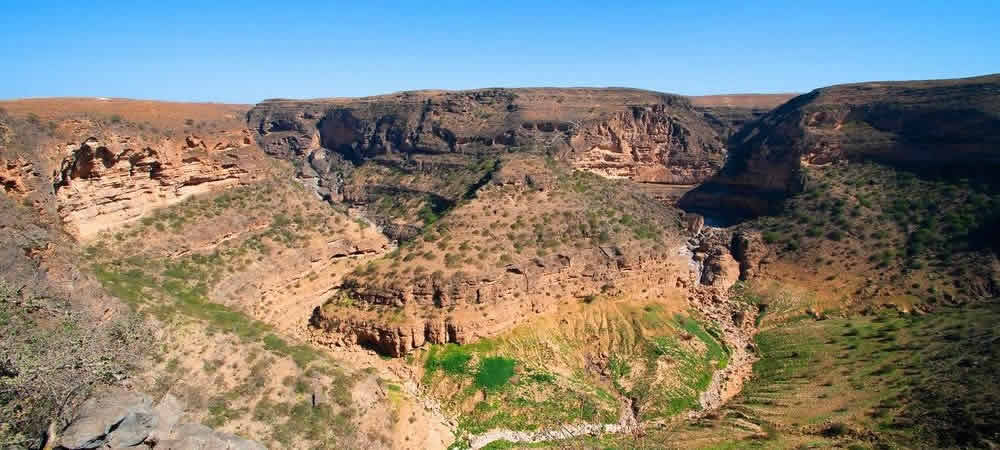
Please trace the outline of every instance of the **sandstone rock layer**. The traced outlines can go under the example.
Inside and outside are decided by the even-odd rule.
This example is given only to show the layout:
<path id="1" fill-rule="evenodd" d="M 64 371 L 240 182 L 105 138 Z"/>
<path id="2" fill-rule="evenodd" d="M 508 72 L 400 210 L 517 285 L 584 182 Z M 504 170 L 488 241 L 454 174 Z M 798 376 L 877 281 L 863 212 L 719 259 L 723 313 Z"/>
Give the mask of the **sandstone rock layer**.
<path id="1" fill-rule="evenodd" d="M 91 137 L 80 143 L 67 144 L 65 150 L 67 154 L 57 172 L 53 174 L 54 189 L 58 202 L 58 210 L 69 230 L 82 239 L 87 239 L 102 231 L 116 228 L 126 223 L 137 220 L 152 210 L 180 202 L 194 195 L 241 184 L 252 178 L 253 174 L 239 164 L 240 154 L 236 150 L 224 155 L 210 153 L 204 141 L 194 136 L 189 136 L 182 142 L 175 142 L 168 139 L 150 142 L 133 136 L 110 136 L 104 139 Z M 240 139 L 236 144 L 216 143 L 212 147 L 236 149 L 247 145 Z"/>
<path id="2" fill-rule="evenodd" d="M 915 170 L 946 170 L 951 167 L 977 171 L 990 170 L 1000 163 L 1000 74 L 964 79 L 847 84 L 818 89 L 795 98 L 738 132 L 729 141 L 730 157 L 721 173 L 687 195 L 680 203 L 686 208 L 737 211 L 753 215 L 774 211 L 788 195 L 801 191 L 807 185 L 800 169 L 803 165 L 824 165 L 840 161 L 868 159 Z"/>

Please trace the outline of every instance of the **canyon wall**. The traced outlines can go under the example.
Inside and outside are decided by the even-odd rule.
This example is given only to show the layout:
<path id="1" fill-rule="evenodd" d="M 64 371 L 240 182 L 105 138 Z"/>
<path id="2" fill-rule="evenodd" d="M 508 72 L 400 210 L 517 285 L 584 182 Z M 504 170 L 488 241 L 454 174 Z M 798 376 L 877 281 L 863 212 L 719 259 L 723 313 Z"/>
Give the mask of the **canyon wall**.
<path id="1" fill-rule="evenodd" d="M 195 136 L 187 136 L 180 142 L 169 139 L 149 140 L 134 136 L 112 134 L 99 138 L 89 137 L 81 143 L 69 143 L 64 146 L 65 156 L 60 167 L 53 175 L 53 187 L 58 203 L 58 210 L 69 231 L 82 239 L 87 239 L 102 231 L 113 229 L 139 219 L 153 210 L 178 203 L 192 196 L 249 182 L 254 177 L 247 168 L 241 167 L 239 149 L 250 145 L 249 138 L 209 143 Z"/>
<path id="2" fill-rule="evenodd" d="M 967 79 L 863 83 L 833 86 L 816 90 L 793 99 L 737 132 L 729 141 L 729 159 L 720 173 L 682 198 L 681 205 L 686 208 L 737 211 L 750 215 L 773 212 L 788 195 L 801 191 L 807 183 L 800 171 L 803 164 L 818 166 L 846 160 L 873 160 L 897 166 L 919 170 L 939 170 L 951 167 L 980 170 L 989 170 L 1000 162 L 1000 76 L 992 75 Z"/>
<path id="3" fill-rule="evenodd" d="M 156 209 L 178 203 L 194 195 L 247 183 L 257 178 L 260 168 L 269 161 L 254 145 L 252 133 L 243 124 L 237 108 L 229 105 L 174 104 L 124 100 L 76 99 L 40 99 L 2 102 L 3 109 L 20 114 L 6 113 L 0 122 L 0 183 L 6 193 L 42 210 L 50 208 L 72 236 L 85 241 L 106 230 L 113 230 L 143 217 Z M 173 121 L 173 116 L 199 118 Z M 97 111 L 111 113 L 106 117 L 98 116 Z"/>
<path id="4" fill-rule="evenodd" d="M 386 192 L 423 197 L 433 210 L 457 202 L 488 174 L 475 170 L 488 160 L 510 152 L 533 152 L 568 161 L 572 166 L 615 178 L 626 178 L 647 183 L 695 185 L 713 175 L 723 164 L 726 150 L 716 131 L 705 122 L 686 97 L 632 89 L 585 89 L 484 89 L 468 91 L 417 91 L 354 99 L 292 100 L 269 100 L 255 106 L 246 116 L 262 148 L 269 154 L 296 162 L 300 177 L 327 199 L 363 206 L 378 202 Z M 388 229 L 419 229 L 423 224 L 399 218 L 416 215 L 417 205 L 405 215 L 373 211 L 376 221 Z"/>

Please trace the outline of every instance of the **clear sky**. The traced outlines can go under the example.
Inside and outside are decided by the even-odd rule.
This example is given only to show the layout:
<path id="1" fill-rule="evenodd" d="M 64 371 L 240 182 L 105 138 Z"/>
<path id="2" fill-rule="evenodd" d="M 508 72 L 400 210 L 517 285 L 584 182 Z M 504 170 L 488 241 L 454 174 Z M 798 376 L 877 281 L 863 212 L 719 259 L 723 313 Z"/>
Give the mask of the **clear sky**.
<path id="1" fill-rule="evenodd" d="M 858 81 L 958 77 L 1000 72 L 1000 0 L 728 1 L 505 1 L 336 2 L 266 1 L 180 3 L 169 1 L 86 1 L 60 2 L 0 0 L 0 97 L 97 96 L 250 103 L 273 97 L 299 98 L 366 95 L 421 88 L 459 89 L 495 86 L 629 86 L 691 95 L 745 92 L 801 92 L 829 84 Z"/>

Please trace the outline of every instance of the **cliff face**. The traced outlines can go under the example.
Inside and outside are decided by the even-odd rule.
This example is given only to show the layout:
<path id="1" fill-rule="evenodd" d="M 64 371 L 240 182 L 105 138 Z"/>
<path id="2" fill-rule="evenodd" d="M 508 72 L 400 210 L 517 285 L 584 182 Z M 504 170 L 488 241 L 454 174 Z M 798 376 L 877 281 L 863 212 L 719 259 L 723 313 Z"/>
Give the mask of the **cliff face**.
<path id="1" fill-rule="evenodd" d="M 326 305 L 313 311 L 312 325 L 329 333 L 329 339 L 338 343 L 360 343 L 397 356 L 428 343 L 468 343 L 482 337 L 495 335 L 565 302 L 581 302 L 601 296 L 627 295 L 637 298 L 655 298 L 676 289 L 676 274 L 686 273 L 688 260 L 677 251 L 683 239 L 678 212 L 636 192 L 629 182 L 607 180 L 540 157 L 518 156 L 503 158 L 489 183 L 477 190 L 475 196 L 449 212 L 420 236 L 386 257 L 359 268 L 346 277 L 340 290 Z"/>
<path id="2" fill-rule="evenodd" d="M 388 230 L 421 228 L 422 223 L 411 220 L 422 208 L 436 213 L 457 201 L 486 176 L 486 161 L 510 151 L 543 152 L 568 161 L 571 165 L 606 176 L 652 183 L 691 184 L 705 180 L 721 167 L 726 151 L 715 131 L 705 123 L 686 98 L 653 92 L 627 89 L 486 89 L 470 91 L 419 91 L 364 98 L 303 101 L 273 100 L 260 103 L 247 114 L 262 149 L 275 156 L 295 161 L 301 176 L 326 198 L 368 207 L 381 225 Z M 407 200 L 395 205 L 377 205 L 389 192 L 397 200 L 402 192 Z"/>
<path id="3" fill-rule="evenodd" d="M 174 204 L 194 195 L 246 183 L 258 177 L 261 165 L 267 162 L 265 155 L 254 147 L 253 136 L 241 119 L 239 105 L 165 103 L 142 101 L 80 98 L 76 99 L 37 99 L 0 102 L 0 107 L 7 112 L 0 120 L 0 184 L 6 193 L 63 223 L 67 231 L 78 239 L 87 240 L 104 230 L 112 230 L 142 217 L 155 209 Z"/>
<path id="4" fill-rule="evenodd" d="M 667 184 L 695 184 L 708 178 L 718 170 L 724 157 L 724 151 L 713 131 L 693 116 L 682 118 L 666 105 L 634 106 L 625 111 L 614 113 L 608 118 L 584 125 L 569 139 L 573 152 L 569 159 L 574 167 L 590 171 L 611 178 L 626 178 L 637 182 Z"/>
<path id="5" fill-rule="evenodd" d="M 689 101 L 682 97 L 647 91 L 627 89 L 540 89 L 485 89 L 469 91 L 417 91 L 357 99 L 295 100 L 270 100 L 259 104 L 248 113 L 248 121 L 258 134 L 261 145 L 269 153 L 284 157 L 309 153 L 321 148 L 336 152 L 347 160 L 358 162 L 386 153 L 432 154 L 445 153 L 495 153 L 511 147 L 539 146 L 567 148 L 569 139 L 589 127 L 631 127 L 623 113 L 630 113 L 641 121 L 657 120 L 681 128 L 690 139 L 667 141 L 673 151 L 717 153 L 723 148 L 714 133 L 702 123 Z M 586 151 L 590 140 L 574 142 L 573 151 Z M 637 141 L 631 146 L 642 147 Z"/>
<path id="6" fill-rule="evenodd" d="M 757 214 L 773 211 L 787 195 L 800 191 L 805 183 L 800 170 L 801 165 L 825 165 L 833 162 L 869 159 L 901 167 L 920 169 L 937 169 L 944 166 L 959 167 L 994 166 L 1000 162 L 1000 89 L 1000 76 L 994 75 L 967 79 L 849 84 L 823 88 L 795 98 L 738 132 L 729 140 L 730 158 L 722 172 L 682 199 L 682 205 L 689 208 L 725 209 Z"/>
<path id="7" fill-rule="evenodd" d="M 53 187 L 58 203 L 58 212 L 70 231 L 82 239 L 87 239 L 104 230 L 116 228 L 126 223 L 137 220 L 150 211 L 182 201 L 190 196 L 237 185 L 252 178 L 250 172 L 238 164 L 239 154 L 235 152 L 221 154 L 249 145 L 239 138 L 236 142 L 219 141 L 209 144 L 194 136 L 187 136 L 181 143 L 168 139 L 151 141 L 138 137 L 113 134 L 102 138 L 90 137 L 80 143 L 68 143 L 65 148 L 67 155 L 53 176 Z M 212 152 L 207 149 L 209 145 L 216 150 Z"/>

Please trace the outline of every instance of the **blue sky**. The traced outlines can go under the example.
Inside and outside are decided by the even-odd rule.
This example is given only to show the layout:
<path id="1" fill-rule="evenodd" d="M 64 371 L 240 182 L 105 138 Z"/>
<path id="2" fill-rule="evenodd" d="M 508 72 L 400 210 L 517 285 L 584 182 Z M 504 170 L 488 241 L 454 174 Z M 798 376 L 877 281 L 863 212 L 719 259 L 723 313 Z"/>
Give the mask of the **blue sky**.
<path id="1" fill-rule="evenodd" d="M 829 84 L 867 80 L 946 78 L 1000 72 L 1000 1 L 874 1 L 672 2 L 450 1 L 398 2 L 358 1 L 313 5 L 295 1 L 182 3 L 176 2 L 39 2 L 0 0 L 0 98 L 51 96 L 98 96 L 251 103 L 271 97 L 299 98 L 367 95 L 419 88 L 459 89 L 492 86 L 627 86 L 693 95 L 744 92 L 801 92 Z"/>

